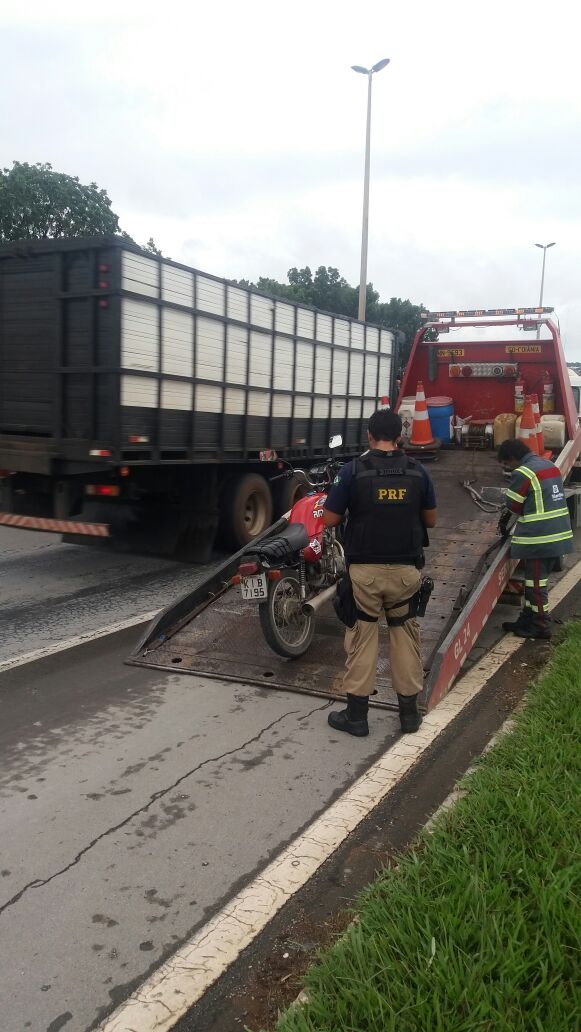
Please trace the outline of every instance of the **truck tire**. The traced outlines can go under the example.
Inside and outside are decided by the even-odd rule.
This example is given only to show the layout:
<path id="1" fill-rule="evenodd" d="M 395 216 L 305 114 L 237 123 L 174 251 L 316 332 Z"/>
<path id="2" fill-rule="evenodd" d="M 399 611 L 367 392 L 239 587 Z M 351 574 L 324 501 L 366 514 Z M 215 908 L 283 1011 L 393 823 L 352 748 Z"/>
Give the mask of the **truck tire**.
<path id="1" fill-rule="evenodd" d="M 274 506 L 274 516 L 277 519 L 286 514 L 298 500 L 308 494 L 311 489 L 298 479 L 293 477 L 292 479 L 279 481 L 272 485 L 273 500 Z"/>
<path id="2" fill-rule="evenodd" d="M 271 525 L 273 509 L 272 497 L 268 483 L 260 474 L 250 473 L 232 477 L 224 483 L 221 494 L 220 517 L 220 536 L 225 546 L 236 551 L 248 544 Z"/>

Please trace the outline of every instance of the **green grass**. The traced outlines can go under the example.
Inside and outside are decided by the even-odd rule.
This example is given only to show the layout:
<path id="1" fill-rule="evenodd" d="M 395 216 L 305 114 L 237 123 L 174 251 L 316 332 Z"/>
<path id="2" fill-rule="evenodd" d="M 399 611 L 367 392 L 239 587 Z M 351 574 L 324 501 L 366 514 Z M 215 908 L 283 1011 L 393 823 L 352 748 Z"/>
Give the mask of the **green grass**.
<path id="1" fill-rule="evenodd" d="M 541 679 L 530 688 L 527 706 L 517 718 L 515 730 L 480 761 L 476 770 L 463 781 L 469 793 L 439 818 L 431 834 L 425 832 L 395 870 L 387 870 L 362 896 L 357 907 L 358 919 L 339 942 L 321 957 L 304 980 L 310 1002 L 301 1007 L 292 1007 L 279 1018 L 278 1032 L 567 1032 L 581 1030 L 581 998 L 579 957 L 581 866 L 579 852 L 579 815 L 581 700 L 581 623 L 566 626 L 562 639 Z"/>

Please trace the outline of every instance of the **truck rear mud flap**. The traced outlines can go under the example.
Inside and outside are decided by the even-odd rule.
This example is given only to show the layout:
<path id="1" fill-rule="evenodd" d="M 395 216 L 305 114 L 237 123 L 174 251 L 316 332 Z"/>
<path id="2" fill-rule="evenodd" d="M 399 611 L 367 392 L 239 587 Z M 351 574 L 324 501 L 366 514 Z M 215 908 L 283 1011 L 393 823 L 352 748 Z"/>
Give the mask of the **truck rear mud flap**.
<path id="1" fill-rule="evenodd" d="M 242 551 L 229 559 L 196 589 L 159 615 L 126 662 L 168 671 L 195 674 L 336 699 L 342 699 L 343 629 L 329 603 L 318 613 L 315 638 L 307 654 L 296 661 L 279 658 L 268 647 L 261 634 L 257 609 L 250 603 L 241 601 L 238 588 L 229 586 L 229 579 L 237 568 Z M 506 546 L 502 544 L 496 533 L 496 515 L 479 511 L 461 484 L 468 476 L 483 486 L 498 486 L 502 480 L 494 453 L 445 452 L 431 470 L 438 495 L 439 524 L 431 533 L 425 571 L 436 583 L 425 617 L 421 620 L 423 661 L 425 673 L 424 708 L 429 709 L 446 694 L 503 589 L 510 572 Z M 386 628 L 382 625 L 376 694 L 371 703 L 384 708 L 395 706 L 389 671 Z M 282 519 L 263 536 L 279 532 L 284 523 Z M 473 610 L 477 605 L 466 630 L 465 615 Z"/>
<path id="2" fill-rule="evenodd" d="M 66 519 L 57 519 L 39 516 L 22 515 L 0 512 L 0 525 L 14 527 L 20 529 L 99 538 L 110 538 L 109 524 Z"/>

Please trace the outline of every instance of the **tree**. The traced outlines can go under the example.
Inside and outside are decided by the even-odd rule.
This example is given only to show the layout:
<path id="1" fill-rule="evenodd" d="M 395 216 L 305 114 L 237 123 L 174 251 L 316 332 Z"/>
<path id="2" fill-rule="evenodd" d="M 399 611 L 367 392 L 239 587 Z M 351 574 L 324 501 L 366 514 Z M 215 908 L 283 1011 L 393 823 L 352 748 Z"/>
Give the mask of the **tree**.
<path id="1" fill-rule="evenodd" d="M 143 245 L 143 249 L 159 257 L 163 257 L 162 252 L 157 246 L 151 236 L 145 245 Z"/>
<path id="2" fill-rule="evenodd" d="M 49 163 L 28 164 L 14 161 L 12 169 L 3 168 L 0 172 L 0 241 L 88 236 L 115 235 L 120 233 L 118 216 L 112 211 L 111 202 L 105 190 L 99 189 L 96 183 L 82 185 L 78 178 L 54 171 Z"/>
<path id="3" fill-rule="evenodd" d="M 313 275 L 312 270 L 307 266 L 300 269 L 293 267 L 287 272 L 288 283 L 282 283 L 270 278 L 260 277 L 255 284 L 243 279 L 238 284 L 284 299 L 313 306 L 337 314 L 357 318 L 359 288 L 351 286 L 335 267 L 320 266 Z M 397 331 L 399 362 L 405 366 L 414 336 L 422 321 L 420 317 L 423 306 L 412 304 L 410 300 L 392 297 L 389 302 L 381 302 L 379 294 L 371 284 L 367 284 L 366 320 Z"/>

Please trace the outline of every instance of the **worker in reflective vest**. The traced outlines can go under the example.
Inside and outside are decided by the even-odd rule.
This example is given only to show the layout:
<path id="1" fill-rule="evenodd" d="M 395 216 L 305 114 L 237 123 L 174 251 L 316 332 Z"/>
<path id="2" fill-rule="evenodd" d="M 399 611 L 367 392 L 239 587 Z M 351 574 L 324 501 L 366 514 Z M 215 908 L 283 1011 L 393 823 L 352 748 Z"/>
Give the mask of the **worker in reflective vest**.
<path id="1" fill-rule="evenodd" d="M 506 508 L 499 519 L 499 532 L 506 535 L 513 513 L 518 515 L 511 540 L 510 556 L 524 562 L 525 581 L 524 606 L 516 621 L 503 623 L 503 628 L 521 637 L 547 639 L 551 637 L 551 619 L 548 606 L 548 578 L 558 558 L 573 551 L 573 534 L 560 471 L 555 464 L 531 452 L 520 439 L 505 440 L 498 449 L 498 461 L 512 474 L 506 496 Z"/>

